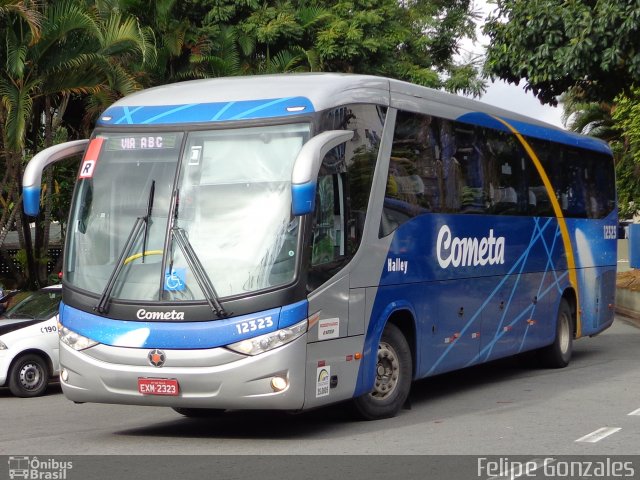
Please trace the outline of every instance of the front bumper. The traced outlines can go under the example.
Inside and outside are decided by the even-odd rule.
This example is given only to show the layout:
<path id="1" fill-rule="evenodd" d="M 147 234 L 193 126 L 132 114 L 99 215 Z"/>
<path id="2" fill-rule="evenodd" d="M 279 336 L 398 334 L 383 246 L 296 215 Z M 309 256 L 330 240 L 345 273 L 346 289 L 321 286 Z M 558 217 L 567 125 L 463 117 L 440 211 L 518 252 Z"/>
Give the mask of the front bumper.
<path id="1" fill-rule="evenodd" d="M 306 334 L 288 344 L 258 356 L 247 356 L 235 353 L 223 348 L 182 350 L 165 350 L 165 364 L 160 368 L 150 365 L 148 358 L 151 349 L 114 347 L 100 344 L 82 351 L 75 351 L 63 343 L 60 349 L 60 365 L 68 372 L 66 380 L 61 379 L 62 388 L 66 397 L 75 402 L 88 402 L 177 407 L 227 409 L 265 409 L 298 410 L 304 405 L 305 367 L 307 341 Z M 179 394 L 175 396 L 147 395 L 138 392 L 138 378 L 153 378 L 176 379 L 179 384 Z M 288 380 L 288 388 L 276 393 L 271 386 L 271 380 L 275 375 Z"/>

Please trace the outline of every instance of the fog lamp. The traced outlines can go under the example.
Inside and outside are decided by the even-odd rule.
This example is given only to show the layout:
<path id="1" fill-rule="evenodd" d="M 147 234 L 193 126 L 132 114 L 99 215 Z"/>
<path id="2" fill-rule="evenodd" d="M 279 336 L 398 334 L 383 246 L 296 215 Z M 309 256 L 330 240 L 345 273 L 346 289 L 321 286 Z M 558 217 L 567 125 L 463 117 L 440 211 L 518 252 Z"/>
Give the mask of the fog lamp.
<path id="1" fill-rule="evenodd" d="M 273 377 L 271 380 L 271 387 L 275 392 L 279 392 L 284 390 L 288 387 L 288 383 L 286 379 L 281 377 Z"/>

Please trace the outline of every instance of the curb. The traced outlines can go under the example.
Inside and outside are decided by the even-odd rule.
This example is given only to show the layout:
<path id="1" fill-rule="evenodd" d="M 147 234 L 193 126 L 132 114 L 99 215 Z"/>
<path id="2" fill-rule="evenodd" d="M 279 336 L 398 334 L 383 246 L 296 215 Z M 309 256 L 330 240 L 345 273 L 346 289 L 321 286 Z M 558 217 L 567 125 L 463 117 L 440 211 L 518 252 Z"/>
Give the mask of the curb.
<path id="1" fill-rule="evenodd" d="M 640 327 L 640 292 L 624 288 L 617 288 L 616 290 L 615 309 L 616 313 L 628 318 L 630 323 Z"/>
<path id="2" fill-rule="evenodd" d="M 640 328 L 640 312 L 620 306 L 616 305 L 615 309 L 615 313 L 622 317 L 621 320 L 636 327 L 636 328 Z"/>

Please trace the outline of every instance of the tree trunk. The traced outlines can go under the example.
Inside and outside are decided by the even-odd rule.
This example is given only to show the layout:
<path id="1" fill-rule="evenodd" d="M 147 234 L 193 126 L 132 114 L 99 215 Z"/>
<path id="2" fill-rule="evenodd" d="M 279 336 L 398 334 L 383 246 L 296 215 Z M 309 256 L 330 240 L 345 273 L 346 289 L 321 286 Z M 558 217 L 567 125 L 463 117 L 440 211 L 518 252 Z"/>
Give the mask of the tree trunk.
<path id="1" fill-rule="evenodd" d="M 50 234 L 52 206 L 53 180 L 53 166 L 49 166 L 46 170 L 46 184 L 44 196 L 44 215 L 42 229 L 42 237 L 40 241 L 36 252 L 36 256 L 38 260 L 38 280 L 41 285 L 47 285 L 47 273 L 48 253 Z M 52 129 L 53 119 L 53 112 L 50 96 L 45 96 L 45 115 L 44 119 L 45 123 L 45 149 L 53 145 L 53 133 Z"/>

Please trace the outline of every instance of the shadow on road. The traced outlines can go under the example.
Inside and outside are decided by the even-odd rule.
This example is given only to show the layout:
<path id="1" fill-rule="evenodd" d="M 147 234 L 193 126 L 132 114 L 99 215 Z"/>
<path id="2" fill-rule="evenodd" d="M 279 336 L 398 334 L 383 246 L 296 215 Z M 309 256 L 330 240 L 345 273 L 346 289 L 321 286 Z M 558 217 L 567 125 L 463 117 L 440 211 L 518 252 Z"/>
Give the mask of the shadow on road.
<path id="1" fill-rule="evenodd" d="M 305 437 L 311 434 L 317 434 L 328 428 L 332 428 L 337 425 L 346 424 L 352 420 L 348 404 L 343 403 L 333 406 L 299 414 L 293 414 L 275 411 L 229 411 L 213 418 L 186 418 L 176 413 L 176 420 L 148 426 L 114 432 L 115 435 L 132 436 L 207 438 L 249 439 L 289 439 L 299 437 Z"/>

